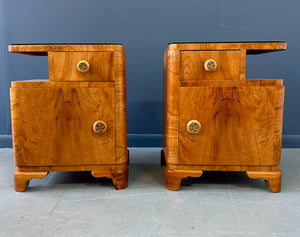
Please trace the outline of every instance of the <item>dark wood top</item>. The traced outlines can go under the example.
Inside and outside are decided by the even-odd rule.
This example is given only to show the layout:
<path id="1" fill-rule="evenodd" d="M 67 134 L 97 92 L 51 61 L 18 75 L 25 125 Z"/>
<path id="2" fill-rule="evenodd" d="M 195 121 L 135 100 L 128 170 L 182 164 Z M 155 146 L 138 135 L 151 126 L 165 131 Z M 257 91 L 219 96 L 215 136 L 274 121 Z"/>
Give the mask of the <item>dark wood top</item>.
<path id="1" fill-rule="evenodd" d="M 67 51 L 100 51 L 123 51 L 124 49 L 123 45 L 121 44 L 109 44 L 105 43 L 99 44 L 80 44 L 76 43 L 72 44 L 70 43 L 58 44 L 54 43 L 56 44 L 11 44 L 8 48 L 9 52 L 19 53 L 31 55 L 43 56 L 47 56 L 49 51 L 60 51 L 58 52 Z"/>
<path id="2" fill-rule="evenodd" d="M 239 42 L 196 42 L 192 43 L 186 42 L 170 43 L 167 48 L 166 50 L 222 50 L 246 50 L 247 55 L 248 54 L 258 54 L 270 52 L 274 51 L 278 51 L 285 50 L 287 47 L 287 43 L 283 41 L 252 41 L 254 42 L 248 41 L 241 41 Z"/>

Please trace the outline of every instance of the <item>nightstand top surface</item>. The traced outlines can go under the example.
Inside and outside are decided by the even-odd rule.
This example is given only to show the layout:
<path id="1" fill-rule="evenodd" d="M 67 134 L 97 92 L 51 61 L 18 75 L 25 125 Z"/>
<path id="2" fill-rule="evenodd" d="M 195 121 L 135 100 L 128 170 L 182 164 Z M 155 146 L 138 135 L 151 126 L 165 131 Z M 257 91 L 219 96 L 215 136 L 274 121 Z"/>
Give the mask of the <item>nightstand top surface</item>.
<path id="1" fill-rule="evenodd" d="M 275 51 L 279 51 L 284 50 L 287 48 L 287 43 L 283 41 L 239 41 L 235 42 L 179 42 L 169 43 L 167 49 L 165 50 L 171 50 L 169 51 L 178 50 L 246 50 L 248 55 L 249 54 L 257 54 Z"/>
<path id="2" fill-rule="evenodd" d="M 123 51 L 124 48 L 122 44 L 110 43 L 98 43 L 100 44 L 92 43 L 87 44 L 77 43 L 65 43 L 61 44 L 55 43 L 51 43 L 49 44 L 11 44 L 8 48 L 9 52 L 19 53 L 33 55 L 45 56 L 47 55 L 49 51 L 67 52 L 94 51 Z"/>
<path id="3" fill-rule="evenodd" d="M 12 45 L 123 45 L 120 43 L 17 43 L 15 44 L 9 44 Z"/>
<path id="4" fill-rule="evenodd" d="M 168 45 L 173 44 L 223 44 L 227 43 L 225 44 L 240 43 L 286 43 L 286 41 L 219 41 L 213 42 L 215 41 L 208 42 L 204 42 L 205 41 L 201 42 L 172 42 L 168 43 Z"/>

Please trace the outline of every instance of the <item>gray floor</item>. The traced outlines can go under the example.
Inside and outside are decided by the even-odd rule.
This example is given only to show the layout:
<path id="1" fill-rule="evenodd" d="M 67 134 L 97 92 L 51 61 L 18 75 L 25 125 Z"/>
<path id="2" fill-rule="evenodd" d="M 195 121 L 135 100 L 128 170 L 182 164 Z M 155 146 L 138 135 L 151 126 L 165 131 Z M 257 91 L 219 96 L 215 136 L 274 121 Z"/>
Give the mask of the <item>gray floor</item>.
<path id="1" fill-rule="evenodd" d="M 13 155 L 11 149 L 0 149 L 0 236 L 150 236 L 286 236 L 300 236 L 300 149 L 284 149 L 282 153 L 282 163 L 281 167 L 283 174 L 282 193 L 273 194 L 265 186 L 263 180 L 250 180 L 242 173 L 206 172 L 202 177 L 184 180 L 180 191 L 169 191 L 164 188 L 164 180 L 163 169 L 160 165 L 160 148 L 154 148 L 130 149 L 131 158 L 129 187 L 123 190 L 115 191 L 110 180 L 105 178 L 97 179 L 92 178 L 89 172 L 72 172 L 50 173 L 46 179 L 40 180 L 33 180 L 25 193 L 15 193 L 13 186 Z"/>

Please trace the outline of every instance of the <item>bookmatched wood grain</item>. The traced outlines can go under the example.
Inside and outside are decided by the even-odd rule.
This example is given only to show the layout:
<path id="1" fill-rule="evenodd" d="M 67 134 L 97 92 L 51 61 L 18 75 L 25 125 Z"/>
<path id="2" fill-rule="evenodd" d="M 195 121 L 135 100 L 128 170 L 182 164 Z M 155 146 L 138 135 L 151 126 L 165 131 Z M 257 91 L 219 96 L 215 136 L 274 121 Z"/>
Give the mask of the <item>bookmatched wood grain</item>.
<path id="1" fill-rule="evenodd" d="M 181 178 L 196 175 L 206 170 L 221 171 L 249 171 L 249 177 L 259 177 L 264 178 L 272 191 L 278 192 L 280 184 L 281 176 L 278 176 L 281 151 L 282 127 L 284 100 L 284 91 L 283 80 L 245 80 L 247 54 L 257 54 L 283 50 L 288 46 L 285 42 L 238 42 L 234 43 L 183 43 L 169 44 L 164 55 L 164 86 L 163 129 L 163 149 L 161 157 L 162 165 L 166 160 L 166 187 L 172 190 L 179 189 Z M 222 70 L 205 71 L 204 62 L 209 59 L 213 59 Z M 187 131 L 187 125 L 196 120 L 201 125 L 201 129 L 198 133 L 192 134 Z"/>
<path id="2" fill-rule="evenodd" d="M 184 87 L 180 88 L 179 114 L 179 164 L 224 165 L 279 165 L 280 161 L 280 156 L 274 156 L 274 152 L 278 149 L 278 144 L 274 142 L 279 133 L 275 131 L 277 124 L 277 120 L 278 110 L 283 110 L 283 98 L 284 88 L 281 86 L 254 86 L 240 87 L 236 86 L 230 87 L 210 87 Z M 196 134 L 191 134 L 186 130 L 187 123 L 191 120 L 196 120 L 200 122 L 201 126 L 201 131 Z"/>
<path id="3" fill-rule="evenodd" d="M 18 166 L 43 166 L 66 165 L 115 164 L 115 127 L 114 104 L 114 88 L 107 87 L 105 88 L 55 88 L 11 89 L 11 101 L 15 164 Z M 94 133 L 93 129 L 93 123 L 98 120 L 106 121 L 107 129 L 103 134 Z"/>
<path id="4" fill-rule="evenodd" d="M 129 155 L 127 148 L 126 103 L 126 60 L 122 45 L 11 45 L 8 49 L 12 52 L 23 53 L 33 55 L 48 55 L 49 71 L 49 80 L 35 80 L 12 82 L 11 95 L 11 104 L 13 139 L 15 163 L 18 171 L 15 176 L 17 186 L 16 191 L 24 191 L 27 186 L 28 180 L 35 177 L 40 178 L 45 172 L 62 171 L 91 171 L 95 177 L 105 177 L 112 178 L 116 189 L 127 188 Z M 98 133 L 93 130 L 93 126 L 96 121 L 103 121 L 107 127 L 106 132 Z M 77 70 L 77 63 L 80 59 L 88 62 L 90 67 L 88 71 L 83 73 Z"/>

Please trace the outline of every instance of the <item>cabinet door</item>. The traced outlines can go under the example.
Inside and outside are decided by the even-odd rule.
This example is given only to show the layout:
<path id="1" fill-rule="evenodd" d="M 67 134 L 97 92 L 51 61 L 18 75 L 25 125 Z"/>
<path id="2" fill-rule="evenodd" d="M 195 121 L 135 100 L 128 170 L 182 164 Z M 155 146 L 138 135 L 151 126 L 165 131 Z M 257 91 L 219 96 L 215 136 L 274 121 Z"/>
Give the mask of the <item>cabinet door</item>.
<path id="1" fill-rule="evenodd" d="M 11 89 L 11 97 L 12 119 L 13 135 L 15 162 L 16 166 L 49 166 L 82 165 L 115 164 L 115 123 L 114 100 L 114 87 L 90 88 L 85 87 L 71 88 L 61 87 L 63 88 L 15 88 Z M 93 125 L 98 120 L 104 121 L 107 126 L 107 130 L 102 134 L 94 132 Z"/>
<path id="2" fill-rule="evenodd" d="M 180 87 L 180 93 L 179 106 L 180 110 L 179 127 L 179 164 L 185 164 L 212 165 L 279 165 L 280 159 L 283 105 L 284 86 L 242 86 L 212 87 L 208 86 L 206 87 Z M 192 120 L 197 120 L 200 124 L 201 128 L 199 133 L 192 134 L 188 130 L 187 124 Z"/>

